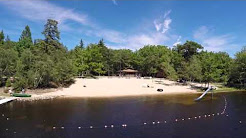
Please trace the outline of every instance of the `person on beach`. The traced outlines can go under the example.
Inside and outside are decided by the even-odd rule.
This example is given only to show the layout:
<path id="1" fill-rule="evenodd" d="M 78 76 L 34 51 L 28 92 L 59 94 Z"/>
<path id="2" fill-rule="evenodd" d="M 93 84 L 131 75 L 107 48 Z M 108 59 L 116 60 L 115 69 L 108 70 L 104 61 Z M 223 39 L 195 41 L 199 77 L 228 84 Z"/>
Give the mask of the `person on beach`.
<path id="1" fill-rule="evenodd" d="M 12 89 L 9 89 L 8 91 L 11 96 L 13 93 Z"/>
<path id="2" fill-rule="evenodd" d="M 25 89 L 23 87 L 22 92 L 23 95 L 25 93 Z"/>

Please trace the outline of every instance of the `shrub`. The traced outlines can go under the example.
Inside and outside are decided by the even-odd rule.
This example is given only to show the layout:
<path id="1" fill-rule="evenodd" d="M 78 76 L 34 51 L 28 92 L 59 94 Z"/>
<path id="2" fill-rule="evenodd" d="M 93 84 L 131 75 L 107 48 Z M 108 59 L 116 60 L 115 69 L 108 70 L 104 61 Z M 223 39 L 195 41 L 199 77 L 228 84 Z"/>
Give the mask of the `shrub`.
<path id="1" fill-rule="evenodd" d="M 13 86 L 14 90 L 19 91 L 23 90 L 22 89 L 22 88 L 26 88 L 27 86 L 27 80 L 26 79 L 22 77 L 18 77 L 18 79 L 14 82 Z"/>
<path id="2" fill-rule="evenodd" d="M 11 80 L 9 79 L 7 79 L 5 86 L 7 87 L 11 87 L 12 83 L 11 85 Z"/>

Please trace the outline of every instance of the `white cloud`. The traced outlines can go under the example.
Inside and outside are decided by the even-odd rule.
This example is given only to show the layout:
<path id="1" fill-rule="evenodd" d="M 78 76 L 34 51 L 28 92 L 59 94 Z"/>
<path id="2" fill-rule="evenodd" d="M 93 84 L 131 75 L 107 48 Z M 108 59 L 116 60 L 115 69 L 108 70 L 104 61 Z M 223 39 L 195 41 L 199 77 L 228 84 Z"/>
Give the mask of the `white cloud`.
<path id="1" fill-rule="evenodd" d="M 127 40 L 127 44 L 133 48 L 131 49 L 137 49 L 145 45 L 154 45 L 163 44 L 164 42 L 169 40 L 169 37 L 166 36 L 161 33 L 160 33 L 156 32 L 158 33 L 154 33 L 146 34 L 144 33 L 136 35 L 130 36 Z"/>
<path id="2" fill-rule="evenodd" d="M 59 7 L 48 2 L 43 0 L 34 2 L 29 0 L 25 0 L 21 1 L 17 1 L 19 2 L 13 1 L 4 1 L 3 3 L 8 6 L 8 8 L 12 9 L 12 10 L 17 12 L 20 15 L 26 18 L 27 19 L 34 21 L 41 20 L 43 21 L 49 19 L 47 18 L 52 18 L 57 20 L 60 22 L 62 22 L 66 20 L 73 20 L 83 24 L 88 24 L 86 17 L 86 15 L 78 14 L 75 13 L 71 10 L 60 7 Z"/>
<path id="3" fill-rule="evenodd" d="M 228 34 L 222 35 L 213 35 L 211 30 L 209 30 L 209 28 L 205 26 L 201 26 L 201 27 L 194 31 L 193 37 L 203 45 L 205 50 L 217 52 L 220 51 L 226 51 L 224 50 L 229 49 L 235 46 L 235 44 L 233 44 L 234 36 Z"/>
<path id="4" fill-rule="evenodd" d="M 164 34 L 165 33 L 170 29 L 170 25 L 172 21 L 172 20 L 169 16 L 169 15 L 171 12 L 171 10 L 169 10 L 165 12 L 164 16 L 154 20 L 154 22 L 153 22 L 156 29 L 156 31 L 160 31 Z"/>
<path id="5" fill-rule="evenodd" d="M 112 1 L 114 5 L 118 5 L 116 1 L 117 0 L 112 0 Z"/>
<path id="6" fill-rule="evenodd" d="M 157 23 L 157 20 L 154 20 L 154 25 L 156 29 L 156 31 L 160 31 L 160 30 L 162 26 L 162 24 L 161 23 Z"/>
<path id="7" fill-rule="evenodd" d="M 171 10 L 169 10 L 165 12 L 164 17 L 164 18 L 168 17 L 171 12 Z"/>
<path id="8" fill-rule="evenodd" d="M 124 48 L 127 49 L 136 50 L 144 46 L 145 45 L 160 45 L 164 43 L 165 41 L 169 41 L 170 39 L 170 38 L 166 36 L 161 33 L 157 32 L 158 33 L 152 33 L 148 34 L 144 33 L 140 33 L 135 35 L 131 35 L 126 38 L 124 43 L 118 44 L 113 44 L 115 45 L 109 44 L 109 47 L 115 49 L 120 49 Z"/>
<path id="9" fill-rule="evenodd" d="M 197 39 L 201 39 L 206 36 L 209 30 L 206 26 L 201 26 L 201 27 L 194 31 L 193 37 Z"/>
<path id="10" fill-rule="evenodd" d="M 170 18 L 168 18 L 164 20 L 162 33 L 166 33 L 170 28 L 169 24 L 170 25 L 172 21 Z"/>
<path id="11" fill-rule="evenodd" d="M 22 17 L 31 21 L 39 22 L 41 21 L 45 22 L 48 19 L 54 19 L 58 21 L 60 25 L 61 26 L 67 29 L 69 29 L 69 26 L 66 26 L 65 23 L 66 21 L 71 20 L 87 26 L 92 26 L 92 23 L 88 21 L 87 15 L 83 14 L 80 14 L 76 13 L 72 10 L 57 6 L 48 2 L 49 1 L 39 0 L 32 1 L 28 0 L 24 0 L 20 1 L 2 1 L 2 5 L 3 4 L 8 8 L 13 11 L 18 15 L 22 16 Z"/>
<path id="12" fill-rule="evenodd" d="M 96 30 L 92 31 L 90 29 L 90 35 L 93 36 L 102 37 L 110 42 L 112 42 L 113 43 L 109 44 L 111 48 L 128 48 L 134 50 L 138 49 L 144 46 L 145 45 L 162 45 L 168 41 L 176 41 L 178 36 L 174 35 L 170 36 L 172 35 L 165 33 L 170 29 L 170 25 L 172 21 L 169 17 L 168 17 L 172 10 L 168 10 L 170 11 L 165 12 L 165 17 L 164 19 L 162 18 L 154 20 L 154 25 L 156 29 L 156 31 L 152 30 L 147 32 L 143 30 L 137 32 L 133 34 L 127 34 L 113 30 L 105 29 Z M 178 40 L 182 39 L 180 37 Z"/>
<path id="13" fill-rule="evenodd" d="M 217 51 L 215 52 L 221 51 L 225 49 L 226 49 L 232 45 L 231 42 L 232 37 L 229 35 L 223 35 L 219 36 L 215 36 L 209 37 L 203 41 L 203 45 L 206 47 L 204 48 L 210 51 Z"/>

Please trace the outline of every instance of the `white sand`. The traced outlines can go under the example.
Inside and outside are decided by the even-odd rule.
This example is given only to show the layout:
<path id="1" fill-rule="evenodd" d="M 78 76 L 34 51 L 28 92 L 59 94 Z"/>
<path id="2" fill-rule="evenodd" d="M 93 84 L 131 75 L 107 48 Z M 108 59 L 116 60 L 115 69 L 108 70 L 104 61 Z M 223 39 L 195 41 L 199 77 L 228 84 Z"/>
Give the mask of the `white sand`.
<path id="1" fill-rule="evenodd" d="M 59 90 L 55 92 L 41 94 L 43 95 L 41 96 L 57 96 L 78 97 L 103 97 L 122 96 L 126 96 L 147 95 L 170 94 L 191 93 L 197 92 L 195 91 L 197 90 L 192 90 L 189 86 L 185 86 L 177 85 L 176 82 L 171 81 L 162 79 L 148 79 L 126 78 L 115 78 L 102 77 L 98 79 L 76 79 L 76 80 L 75 84 L 73 84 L 68 88 L 64 88 L 63 90 Z M 156 92 L 159 88 L 163 89 L 163 92 Z M 42 95 L 33 95 L 32 97 L 36 97 L 40 96 Z M 151 86 L 148 88 L 142 86 L 146 86 L 147 85 Z M 84 88 L 83 85 L 87 85 Z"/>

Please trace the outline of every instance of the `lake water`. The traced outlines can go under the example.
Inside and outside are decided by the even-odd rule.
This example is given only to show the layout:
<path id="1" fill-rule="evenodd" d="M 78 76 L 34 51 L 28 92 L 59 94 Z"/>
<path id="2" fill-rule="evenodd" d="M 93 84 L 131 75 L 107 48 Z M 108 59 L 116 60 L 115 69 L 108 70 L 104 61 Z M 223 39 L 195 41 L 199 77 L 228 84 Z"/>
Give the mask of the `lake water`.
<path id="1" fill-rule="evenodd" d="M 184 95 L 174 95 L 170 96 L 166 95 L 156 96 L 127 97 L 115 98 L 62 98 L 50 100 L 27 102 L 17 101 L 5 104 L 0 106 L 0 137 L 6 138 L 15 137 L 19 138 L 22 137 L 72 137 L 100 137 L 104 138 L 113 137 L 172 137 L 178 138 L 189 137 L 226 137 L 230 138 L 235 137 L 246 137 L 246 92 L 236 92 L 232 93 L 226 93 L 214 94 L 213 101 L 210 94 L 206 95 L 204 99 L 198 102 L 193 102 L 200 94 Z"/>

